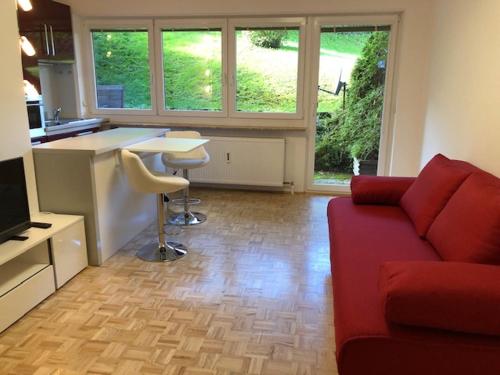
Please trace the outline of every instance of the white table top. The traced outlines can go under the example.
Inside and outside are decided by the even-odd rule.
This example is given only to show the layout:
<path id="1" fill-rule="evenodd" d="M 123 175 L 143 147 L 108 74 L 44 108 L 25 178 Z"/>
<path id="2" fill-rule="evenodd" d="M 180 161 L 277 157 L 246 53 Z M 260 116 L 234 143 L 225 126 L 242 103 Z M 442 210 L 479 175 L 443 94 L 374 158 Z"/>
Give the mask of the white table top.
<path id="1" fill-rule="evenodd" d="M 168 131 L 168 129 L 156 128 L 157 129 L 143 128 L 118 128 L 79 137 L 68 138 L 42 144 L 33 147 L 33 152 L 38 153 L 87 153 L 91 155 L 98 155 L 107 152 L 121 149 L 122 147 L 163 135 Z"/>
<path id="2" fill-rule="evenodd" d="M 136 143 L 122 148 L 132 152 L 160 153 L 169 152 L 189 152 L 209 142 L 208 139 L 175 138 L 161 137 L 157 137 L 145 141 Z"/>

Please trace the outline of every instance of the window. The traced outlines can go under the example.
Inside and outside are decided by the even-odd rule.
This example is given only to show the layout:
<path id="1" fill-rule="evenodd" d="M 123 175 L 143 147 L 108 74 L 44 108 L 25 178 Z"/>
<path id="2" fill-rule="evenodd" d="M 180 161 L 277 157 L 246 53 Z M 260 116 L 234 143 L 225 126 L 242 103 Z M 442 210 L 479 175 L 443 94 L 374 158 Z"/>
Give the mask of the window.
<path id="1" fill-rule="evenodd" d="M 279 119 L 283 120 L 278 126 L 303 127 L 303 94 L 305 18 L 295 17 L 279 18 L 253 18 L 131 19 L 87 20 L 85 24 L 88 37 L 86 41 L 90 52 L 87 56 L 93 81 L 87 87 L 92 114 L 169 116 L 178 123 L 189 122 L 189 118 L 198 117 L 197 123 L 207 123 L 219 125 L 237 125 L 250 123 L 244 118 Z"/>
<path id="2" fill-rule="evenodd" d="M 95 98 L 95 110 L 136 110 L 141 112 L 152 111 L 153 105 L 151 73 L 152 73 L 150 53 L 151 39 L 148 25 L 143 27 L 136 25 L 132 27 L 91 27 L 90 32 L 94 72 Z"/>
<path id="3" fill-rule="evenodd" d="M 236 53 L 236 104 L 235 108 L 237 112 L 262 113 L 297 113 L 300 31 L 299 27 L 237 27 L 235 31 Z"/>
<path id="4" fill-rule="evenodd" d="M 162 49 L 163 89 L 164 109 L 168 111 L 223 111 L 222 58 L 222 28 L 211 28 L 209 29 L 162 29 L 161 33 Z"/>

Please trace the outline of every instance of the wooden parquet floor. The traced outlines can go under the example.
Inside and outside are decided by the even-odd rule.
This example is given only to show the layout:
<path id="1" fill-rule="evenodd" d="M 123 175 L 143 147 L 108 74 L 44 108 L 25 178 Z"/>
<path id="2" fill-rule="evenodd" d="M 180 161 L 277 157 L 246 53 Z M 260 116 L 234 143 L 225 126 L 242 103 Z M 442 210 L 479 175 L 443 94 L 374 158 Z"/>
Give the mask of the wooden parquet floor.
<path id="1" fill-rule="evenodd" d="M 326 208 L 329 197 L 310 195 L 197 189 L 192 194 L 204 199 L 199 210 L 208 214 L 208 221 L 201 225 L 184 229 L 172 238 L 186 244 L 190 250 L 188 256 L 172 264 L 145 263 L 134 257 L 135 250 L 155 237 L 155 227 L 151 226 L 100 267 L 89 267 L 0 335 L 0 374 L 117 374 L 218 375 L 249 374 L 276 375 L 336 375 L 336 371 Z"/>

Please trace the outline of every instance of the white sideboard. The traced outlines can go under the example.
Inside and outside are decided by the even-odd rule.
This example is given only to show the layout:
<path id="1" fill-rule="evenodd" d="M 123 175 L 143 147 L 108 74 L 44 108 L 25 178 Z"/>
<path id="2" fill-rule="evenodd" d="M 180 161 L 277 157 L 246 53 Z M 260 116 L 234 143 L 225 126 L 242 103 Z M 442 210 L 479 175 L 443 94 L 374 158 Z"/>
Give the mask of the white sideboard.
<path id="1" fill-rule="evenodd" d="M 53 293 L 70 279 L 87 266 L 87 254 L 83 216 L 48 214 L 39 214 L 30 218 L 34 221 L 51 223 L 52 227 L 47 229 L 31 228 L 21 235 L 29 237 L 24 241 L 8 241 L 0 245 L 0 332 L 7 328 L 38 304 Z"/>

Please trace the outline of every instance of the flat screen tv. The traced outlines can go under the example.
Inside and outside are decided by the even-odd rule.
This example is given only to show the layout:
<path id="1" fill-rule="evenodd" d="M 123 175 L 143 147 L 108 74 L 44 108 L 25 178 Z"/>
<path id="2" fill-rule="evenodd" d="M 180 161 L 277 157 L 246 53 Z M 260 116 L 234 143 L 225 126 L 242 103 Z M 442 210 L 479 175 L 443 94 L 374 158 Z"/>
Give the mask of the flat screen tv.
<path id="1" fill-rule="evenodd" d="M 13 159 L 0 161 L 0 243 L 6 242 L 10 238 L 24 231 L 30 227 L 30 217 L 25 176 L 23 157 Z"/>

